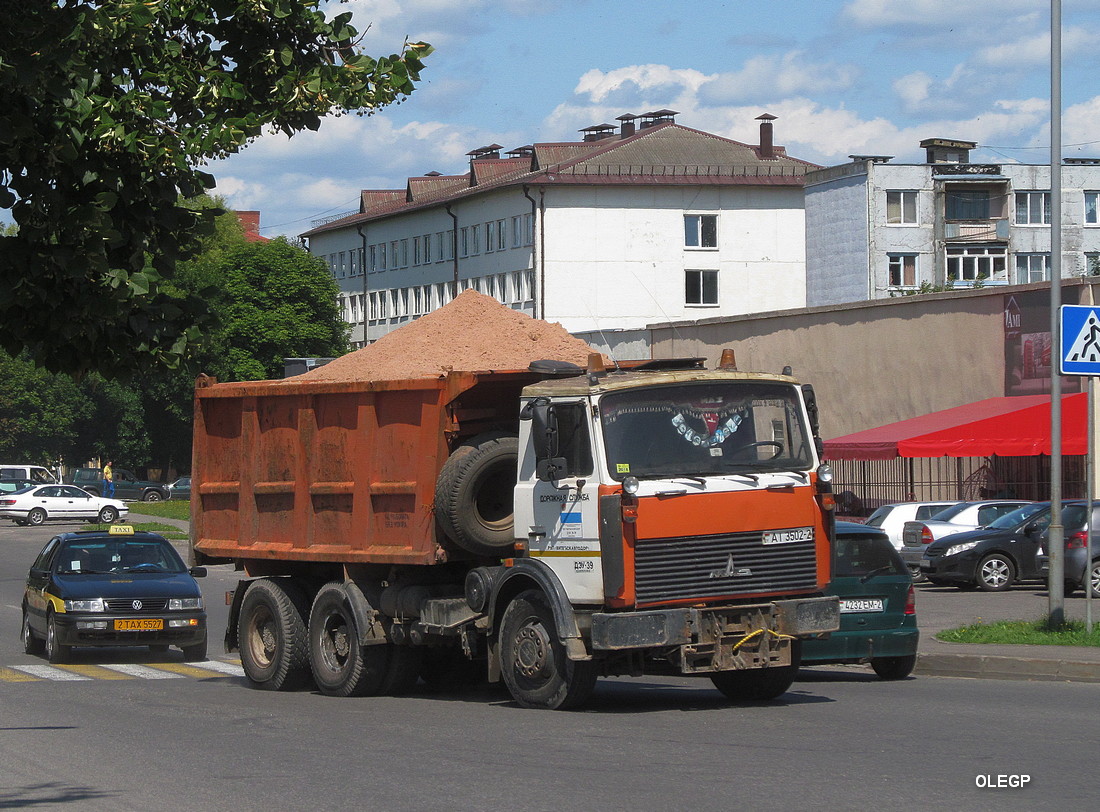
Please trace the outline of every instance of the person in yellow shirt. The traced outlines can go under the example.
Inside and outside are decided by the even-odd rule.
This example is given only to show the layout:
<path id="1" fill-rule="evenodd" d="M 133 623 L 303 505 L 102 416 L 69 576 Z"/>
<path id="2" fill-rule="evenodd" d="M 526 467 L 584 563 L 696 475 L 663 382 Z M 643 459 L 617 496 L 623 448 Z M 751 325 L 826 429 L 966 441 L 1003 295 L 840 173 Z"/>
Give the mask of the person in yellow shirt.
<path id="1" fill-rule="evenodd" d="M 104 483 L 103 496 L 109 498 L 113 498 L 115 494 L 115 487 L 113 479 L 113 461 L 108 461 L 102 471 L 104 479 Z"/>

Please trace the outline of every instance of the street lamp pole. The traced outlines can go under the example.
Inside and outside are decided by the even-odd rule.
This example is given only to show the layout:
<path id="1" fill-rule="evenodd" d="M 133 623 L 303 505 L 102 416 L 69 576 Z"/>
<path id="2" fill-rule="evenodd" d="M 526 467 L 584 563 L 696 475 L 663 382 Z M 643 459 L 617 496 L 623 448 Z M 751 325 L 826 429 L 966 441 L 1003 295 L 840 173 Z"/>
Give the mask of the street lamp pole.
<path id="1" fill-rule="evenodd" d="M 1051 276 L 1050 309 L 1052 349 L 1060 347 L 1061 267 L 1061 225 L 1062 221 L 1061 178 L 1062 149 L 1061 144 L 1061 0 L 1051 0 L 1051 54 L 1050 77 L 1051 95 L 1050 156 L 1051 192 Z M 1051 368 L 1051 520 L 1048 533 L 1048 572 L 1049 623 L 1053 626 L 1061 626 L 1065 620 L 1064 577 L 1064 529 L 1062 517 L 1062 421 L 1061 380 L 1058 369 L 1052 363 Z"/>

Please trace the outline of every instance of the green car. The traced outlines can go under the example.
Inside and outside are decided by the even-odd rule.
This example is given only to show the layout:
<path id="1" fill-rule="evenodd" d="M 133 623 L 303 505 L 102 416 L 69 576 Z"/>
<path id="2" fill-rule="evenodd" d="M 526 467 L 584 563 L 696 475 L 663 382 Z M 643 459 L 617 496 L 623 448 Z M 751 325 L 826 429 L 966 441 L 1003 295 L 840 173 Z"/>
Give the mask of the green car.
<path id="1" fill-rule="evenodd" d="M 919 635 L 916 620 L 913 586 L 910 573 L 884 531 L 856 523 L 837 521 L 834 577 L 825 593 L 840 598 L 840 630 L 823 639 L 804 641 L 802 649 L 802 665 L 869 663 L 879 678 L 895 680 L 909 676 L 915 666 Z"/>

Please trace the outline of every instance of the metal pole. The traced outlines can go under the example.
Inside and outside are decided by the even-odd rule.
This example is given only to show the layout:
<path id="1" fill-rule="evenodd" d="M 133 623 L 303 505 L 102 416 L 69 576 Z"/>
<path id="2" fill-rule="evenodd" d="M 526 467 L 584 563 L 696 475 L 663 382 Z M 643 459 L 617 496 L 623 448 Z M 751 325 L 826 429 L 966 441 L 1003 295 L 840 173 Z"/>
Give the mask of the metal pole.
<path id="1" fill-rule="evenodd" d="M 1051 271 L 1050 314 L 1052 347 L 1060 347 L 1061 265 L 1061 14 L 1061 0 L 1051 0 L 1051 54 L 1050 77 L 1051 90 L 1050 159 L 1051 189 Z M 1062 504 L 1061 379 L 1053 363 L 1051 369 L 1051 521 L 1048 532 L 1049 556 L 1048 594 L 1049 598 L 1049 623 L 1053 626 L 1063 625 L 1065 618 L 1064 583 L 1064 529 L 1062 517 Z"/>
<path id="2" fill-rule="evenodd" d="M 1085 574 L 1084 579 L 1087 633 L 1091 634 L 1093 625 L 1092 616 L 1092 594 L 1091 573 L 1092 567 L 1093 499 L 1096 482 L 1095 471 L 1096 460 L 1095 449 L 1096 428 L 1095 411 L 1095 376 L 1089 376 L 1087 380 L 1088 435 L 1086 460 L 1087 470 L 1086 475 L 1087 485 L 1086 539 Z"/>

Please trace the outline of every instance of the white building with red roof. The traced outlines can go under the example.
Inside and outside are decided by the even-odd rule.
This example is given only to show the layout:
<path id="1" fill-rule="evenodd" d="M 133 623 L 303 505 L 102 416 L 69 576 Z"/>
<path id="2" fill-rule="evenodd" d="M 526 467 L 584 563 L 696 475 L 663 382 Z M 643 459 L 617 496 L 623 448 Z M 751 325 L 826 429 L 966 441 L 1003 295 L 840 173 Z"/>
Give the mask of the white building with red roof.
<path id="1" fill-rule="evenodd" d="M 469 170 L 461 175 L 430 174 L 409 179 L 405 190 L 364 190 L 359 212 L 317 223 L 305 235 L 310 252 L 325 259 L 341 287 L 341 299 L 356 347 L 371 342 L 408 321 L 446 304 L 459 292 L 471 287 L 531 316 L 557 322 L 594 345 L 628 358 L 649 355 L 640 331 L 649 323 L 725 317 L 802 307 L 807 303 L 803 177 L 819 166 L 790 157 L 772 141 L 772 115 L 760 115 L 760 144 L 745 144 L 677 124 L 674 111 L 664 110 L 618 117 L 620 124 L 585 127 L 582 142 L 532 144 L 507 151 L 495 143 L 470 152 Z"/>

